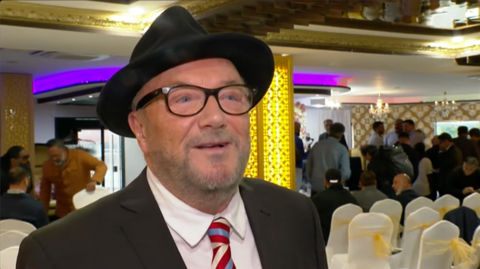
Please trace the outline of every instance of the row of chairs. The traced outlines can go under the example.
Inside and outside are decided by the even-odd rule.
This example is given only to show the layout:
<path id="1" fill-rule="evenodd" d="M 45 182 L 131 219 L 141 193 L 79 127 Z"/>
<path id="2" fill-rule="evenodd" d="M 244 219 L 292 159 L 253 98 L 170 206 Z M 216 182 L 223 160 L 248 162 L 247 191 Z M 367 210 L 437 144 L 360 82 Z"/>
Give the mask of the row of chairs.
<path id="1" fill-rule="evenodd" d="M 382 227 L 388 230 L 388 226 L 392 225 L 392 231 L 389 235 L 387 242 L 393 252 L 401 252 L 388 258 L 389 263 L 392 267 L 387 268 L 406 268 L 417 269 L 418 257 L 420 242 L 422 231 L 441 220 L 447 212 L 460 206 L 460 201 L 456 198 L 449 195 L 445 195 L 434 202 L 429 199 L 422 197 L 418 198 L 407 205 L 405 209 L 405 228 L 402 227 L 399 222 L 403 208 L 399 202 L 388 199 L 380 201 L 374 204 L 370 210 L 371 214 L 380 214 L 387 217 L 390 221 L 387 225 Z M 326 249 L 328 262 L 332 265 L 333 257 L 339 254 L 343 255 L 350 253 L 349 240 L 353 238 L 349 231 L 351 223 L 355 217 L 362 214 L 362 209 L 356 205 L 348 204 L 337 209 L 332 216 L 331 230 L 329 239 Z M 472 209 L 478 214 L 480 206 L 480 194 L 475 193 L 464 199 L 463 205 Z M 400 233 L 403 232 L 403 237 L 400 241 Z M 421 267 L 421 269 L 429 269 L 426 267 Z M 404 250 L 398 249 L 400 246 Z"/>
<path id="2" fill-rule="evenodd" d="M 29 223 L 17 220 L 9 219 L 0 221 L 0 269 L 14 269 L 16 266 L 16 262 L 18 254 L 20 244 L 23 240 L 26 237 L 32 232 L 36 230 L 35 226 Z"/>

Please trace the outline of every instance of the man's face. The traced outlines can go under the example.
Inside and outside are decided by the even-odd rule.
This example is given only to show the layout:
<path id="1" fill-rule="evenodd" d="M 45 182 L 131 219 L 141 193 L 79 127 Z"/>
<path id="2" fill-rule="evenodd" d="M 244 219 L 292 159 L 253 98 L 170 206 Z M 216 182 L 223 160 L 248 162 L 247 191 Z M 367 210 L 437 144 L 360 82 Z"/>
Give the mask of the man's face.
<path id="1" fill-rule="evenodd" d="M 385 131 L 383 123 L 382 125 L 378 126 L 376 130 L 378 134 L 383 135 Z"/>
<path id="2" fill-rule="evenodd" d="M 434 146 L 439 145 L 440 143 L 440 139 L 439 141 L 438 136 L 434 136 L 431 141 L 433 147 Z"/>
<path id="3" fill-rule="evenodd" d="M 404 189 L 405 189 L 405 185 L 404 180 L 400 177 L 398 176 L 394 178 L 392 187 L 397 195 L 401 194 Z"/>
<path id="4" fill-rule="evenodd" d="M 12 159 L 11 160 L 11 165 L 12 167 L 20 165 L 29 165 L 29 158 L 30 156 L 28 152 L 24 149 L 25 150 L 20 151 L 18 158 Z"/>
<path id="5" fill-rule="evenodd" d="M 468 176 L 474 173 L 474 172 L 479 168 L 475 165 L 464 163 L 463 166 L 463 171 L 466 176 Z"/>
<path id="6" fill-rule="evenodd" d="M 413 130 L 414 126 L 408 123 L 403 123 L 403 128 L 405 132 L 409 133 Z"/>
<path id="7" fill-rule="evenodd" d="M 55 146 L 52 147 L 48 149 L 49 153 L 50 156 L 56 166 L 63 166 L 66 160 L 66 151 Z"/>
<path id="8" fill-rule="evenodd" d="M 153 102 L 141 111 L 131 113 L 129 119 L 130 126 L 136 135 L 142 150 L 150 160 L 152 168 L 156 175 L 169 180 L 178 187 L 184 189 L 193 188 L 205 191 L 212 191 L 236 187 L 242 179 L 248 161 L 250 150 L 249 113 L 234 116 L 223 113 L 215 99 L 212 95 L 208 100 L 203 110 L 197 115 L 185 117 L 177 116 L 169 112 L 165 101 L 163 97 Z M 237 70 L 230 61 L 222 59 L 207 59 L 188 63 L 175 67 L 164 72 L 154 78 L 145 85 L 134 100 L 134 104 L 146 94 L 162 87 L 183 84 L 187 84 L 212 89 L 221 87 L 230 84 L 244 84 Z"/>
<path id="9" fill-rule="evenodd" d="M 333 123 L 334 122 L 330 120 L 326 120 L 324 123 L 324 127 L 326 131 L 327 132 L 331 131 L 330 130 L 330 127 Z"/>
<path id="10" fill-rule="evenodd" d="M 402 132 L 403 132 L 403 121 L 401 120 L 396 120 L 395 123 L 395 132 L 399 133 Z"/>
<path id="11" fill-rule="evenodd" d="M 440 150 L 442 151 L 446 151 L 449 146 L 450 146 L 450 142 L 447 140 L 440 140 L 439 145 Z"/>

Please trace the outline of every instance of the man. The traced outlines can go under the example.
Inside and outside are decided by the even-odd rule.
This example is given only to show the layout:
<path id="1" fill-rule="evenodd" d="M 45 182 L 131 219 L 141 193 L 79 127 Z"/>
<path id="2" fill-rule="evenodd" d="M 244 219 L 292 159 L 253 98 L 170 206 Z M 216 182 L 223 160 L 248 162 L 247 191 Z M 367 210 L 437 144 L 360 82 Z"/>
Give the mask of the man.
<path id="1" fill-rule="evenodd" d="M 299 191 L 302 184 L 303 174 L 303 161 L 305 157 L 305 151 L 303 142 L 301 138 L 300 137 L 301 126 L 299 122 L 295 122 L 294 129 L 295 127 L 295 145 L 296 151 L 295 149 L 296 155 L 296 168 L 295 179 L 296 191 Z"/>
<path id="2" fill-rule="evenodd" d="M 432 164 L 433 172 L 429 178 L 430 195 L 426 196 L 429 198 L 433 201 L 435 201 L 437 197 L 438 188 L 440 179 L 439 176 L 439 162 L 440 146 L 439 148 L 440 141 L 436 135 L 431 139 L 432 146 L 431 148 L 425 151 L 425 155 L 424 156 L 430 160 Z"/>
<path id="3" fill-rule="evenodd" d="M 403 132 L 403 120 L 401 119 L 397 119 L 394 124 L 394 128 L 395 130 L 390 132 L 386 135 L 384 139 L 384 143 L 386 147 L 393 147 L 398 141 L 398 134 L 402 132 Z"/>
<path id="4" fill-rule="evenodd" d="M 456 197 L 461 201 L 467 196 L 471 194 L 480 190 L 480 171 L 478 168 L 478 160 L 473 157 L 467 157 L 465 161 L 462 166 L 454 169 L 451 174 L 449 180 L 450 187 L 448 188 L 448 192 L 452 195 Z"/>
<path id="5" fill-rule="evenodd" d="M 53 220 L 64 217 L 74 210 L 72 198 L 75 194 L 84 189 L 88 191 L 94 191 L 97 184 L 101 184 L 107 171 L 107 166 L 101 161 L 82 150 L 72 149 L 67 148 L 61 140 L 53 139 L 46 143 L 50 157 L 43 165 L 42 174 L 43 174 L 40 187 L 40 200 L 48 213 L 52 190 L 52 183 L 54 186 L 54 192 L 56 199 L 56 216 Z M 91 171 L 96 171 L 92 177 Z"/>
<path id="6" fill-rule="evenodd" d="M 408 119 L 403 122 L 403 126 L 404 132 L 408 133 L 410 136 L 410 144 L 413 148 L 417 143 L 423 142 L 425 138 L 425 136 L 423 132 L 419 132 L 419 131 L 415 129 L 415 124 L 413 120 Z"/>
<path id="7" fill-rule="evenodd" d="M 312 199 L 314 203 L 320 217 L 320 221 L 323 235 L 326 243 L 328 242 L 329 234 L 330 233 L 332 217 L 335 210 L 341 206 L 351 203 L 352 204 L 358 205 L 356 200 L 348 190 L 344 189 L 342 182 L 342 175 L 340 170 L 336 169 L 328 169 L 325 174 L 324 179 L 324 183 L 327 187 L 327 189 L 315 195 Z"/>
<path id="8" fill-rule="evenodd" d="M 463 161 L 462 153 L 453 143 L 451 135 L 447 133 L 442 133 L 438 138 L 440 142 L 439 145 L 440 152 L 439 157 L 439 185 L 438 187 L 440 197 L 448 192 L 447 188 L 451 172 L 456 168 L 462 165 L 462 159 Z"/>
<path id="9" fill-rule="evenodd" d="M 37 228 L 40 228 L 48 224 L 48 219 L 47 215 L 44 211 L 42 204 L 36 200 L 30 195 L 26 193 L 30 180 L 30 175 L 28 171 L 19 166 L 15 166 L 10 170 L 9 175 L 10 186 L 6 194 L 1 197 L 0 202 L 1 207 L 0 214 L 0 219 L 14 219 L 30 223 Z"/>
<path id="10" fill-rule="evenodd" d="M 373 132 L 368 142 L 369 145 L 373 145 L 379 147 L 379 146 L 383 146 L 384 144 L 382 137 L 384 133 L 385 129 L 384 128 L 383 122 L 378 121 L 373 123 Z"/>
<path id="11" fill-rule="evenodd" d="M 477 159 L 477 160 L 480 159 L 479 152 L 479 150 L 475 141 L 468 139 L 469 132 L 468 131 L 468 127 L 464 126 L 459 126 L 457 129 L 458 138 L 453 139 L 453 142 L 460 150 L 462 152 L 463 160 L 464 161 L 469 157 L 473 157 Z"/>
<path id="12" fill-rule="evenodd" d="M 421 197 L 412 189 L 411 188 L 411 180 L 409 176 L 405 174 L 399 174 L 394 178 L 392 187 L 395 191 L 396 195 L 397 195 L 395 199 L 401 203 L 403 208 L 402 214 L 400 222 L 403 226 L 404 220 L 404 215 L 406 206 L 412 201 L 419 197 Z"/>
<path id="13" fill-rule="evenodd" d="M 398 136 L 398 142 L 399 146 L 401 146 L 403 150 L 408 157 L 413 167 L 414 175 L 412 182 L 413 183 L 417 177 L 418 176 L 419 160 L 418 154 L 415 149 L 412 148 L 410 140 L 410 136 L 409 134 L 405 132 L 401 132 Z"/>
<path id="14" fill-rule="evenodd" d="M 349 179 L 351 173 L 349 155 L 347 149 L 339 142 L 345 131 L 345 127 L 340 123 L 335 123 L 330 126 L 330 131 L 329 136 L 326 140 L 322 140 L 316 143 L 308 156 L 306 167 L 306 174 L 308 179 L 312 186 L 312 198 L 315 193 L 325 190 L 324 177 L 327 170 L 332 168 L 340 170 L 342 174 L 344 182 Z"/>
<path id="15" fill-rule="evenodd" d="M 478 128 L 471 128 L 469 132 L 470 139 L 474 141 L 476 144 L 479 151 L 480 151 L 480 129 Z"/>
<path id="16" fill-rule="evenodd" d="M 8 174 L 11 168 L 18 166 L 21 166 L 25 168 L 30 166 L 30 156 L 27 150 L 24 147 L 16 145 L 18 146 L 13 146 L 9 148 L 5 154 L 0 158 L 0 196 L 7 192 L 10 184 L 8 177 Z M 33 188 L 33 181 L 32 183 L 33 178 L 31 178 L 27 189 L 27 193 L 31 193 Z M 32 177 L 31 168 L 28 168 L 28 172 L 30 173 L 30 177 Z"/>
<path id="17" fill-rule="evenodd" d="M 360 183 L 361 191 L 353 192 L 353 196 L 362 208 L 364 212 L 369 212 L 370 209 L 375 202 L 389 198 L 385 194 L 378 190 L 377 187 L 376 175 L 371 171 L 366 170 L 361 174 L 360 179 Z"/>
<path id="18" fill-rule="evenodd" d="M 333 123 L 334 122 L 330 119 L 328 119 L 324 121 L 324 127 L 326 131 L 327 132 L 322 133 L 319 137 L 319 141 L 327 139 L 329 137 L 330 129 L 330 128 Z M 343 145 L 349 150 L 348 145 L 346 141 L 344 134 L 339 142 Z"/>
<path id="19" fill-rule="evenodd" d="M 113 76 L 101 92 L 97 106 L 99 117 L 106 128 L 122 136 L 136 137 L 148 167 L 126 188 L 71 214 L 57 223 L 33 233 L 21 243 L 17 269 L 44 268 L 94 269 L 115 268 L 170 268 L 174 269 L 199 268 L 288 268 L 327 269 L 324 245 L 318 215 L 310 199 L 298 193 L 262 180 L 243 178 L 250 152 L 249 111 L 263 98 L 273 79 L 274 63 L 272 52 L 264 42 L 251 36 L 233 33 L 208 34 L 185 8 L 175 6 L 164 10 L 144 34 L 135 48 L 129 64 Z M 292 245 L 296 250 L 296 254 L 292 254 Z M 278 255 L 286 252 L 292 255 Z"/>

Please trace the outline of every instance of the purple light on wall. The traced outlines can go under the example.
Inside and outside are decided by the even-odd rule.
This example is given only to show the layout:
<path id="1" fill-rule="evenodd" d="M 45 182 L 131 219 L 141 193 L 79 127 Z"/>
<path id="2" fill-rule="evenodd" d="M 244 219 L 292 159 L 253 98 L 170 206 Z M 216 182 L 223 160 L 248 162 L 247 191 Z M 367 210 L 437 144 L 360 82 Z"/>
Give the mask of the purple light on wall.
<path id="1" fill-rule="evenodd" d="M 35 79 L 33 87 L 33 93 L 36 94 L 53 90 L 67 87 L 76 85 L 85 84 L 105 82 L 109 80 L 120 68 L 118 67 L 111 68 L 86 69 L 66 72 Z"/>
<path id="2" fill-rule="evenodd" d="M 321 85 L 342 86 L 346 86 L 340 84 L 340 79 L 341 81 L 342 77 L 337 75 L 315 74 L 299 73 L 294 73 L 293 76 L 293 84 L 296 85 Z"/>

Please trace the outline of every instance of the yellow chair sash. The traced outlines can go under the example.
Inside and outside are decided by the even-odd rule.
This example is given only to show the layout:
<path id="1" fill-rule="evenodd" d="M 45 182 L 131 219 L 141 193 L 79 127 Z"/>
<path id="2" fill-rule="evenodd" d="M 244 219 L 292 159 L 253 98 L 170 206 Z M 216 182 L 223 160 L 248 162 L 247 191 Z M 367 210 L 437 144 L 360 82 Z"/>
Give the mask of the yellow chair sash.
<path id="1" fill-rule="evenodd" d="M 475 254 L 476 250 L 467 243 L 461 238 L 455 238 L 451 240 L 427 239 L 422 239 L 422 241 L 429 244 L 434 245 L 431 251 L 424 253 L 425 257 L 428 257 L 442 255 L 452 250 L 453 256 L 453 263 L 456 267 L 461 264 L 464 266 L 473 264 L 476 260 Z"/>
<path id="2" fill-rule="evenodd" d="M 331 226 L 331 230 L 335 230 L 346 225 L 349 225 L 352 220 L 353 219 L 347 219 L 333 218 L 332 221 Z"/>
<path id="3" fill-rule="evenodd" d="M 426 223 L 422 223 L 415 221 L 417 220 L 412 219 L 414 224 L 407 230 L 406 231 L 405 233 L 407 233 L 419 228 L 423 228 L 421 229 L 424 230 L 428 228 L 434 224 L 438 222 L 438 220 L 433 221 Z"/>
<path id="4" fill-rule="evenodd" d="M 439 209 L 437 209 L 437 213 L 438 211 L 440 215 L 440 220 L 443 220 L 443 218 L 445 215 L 445 214 L 454 209 L 458 208 L 458 206 L 454 205 L 456 206 L 449 205 L 451 206 L 446 206 Z"/>
<path id="5" fill-rule="evenodd" d="M 388 216 L 391 220 L 394 225 L 398 224 L 398 229 L 397 234 L 399 234 L 403 232 L 403 227 L 400 223 L 400 218 L 388 215 Z"/>
<path id="6" fill-rule="evenodd" d="M 377 232 L 373 232 L 363 227 L 359 227 L 354 234 L 349 234 L 349 240 L 368 237 L 372 237 L 373 241 L 374 255 L 379 258 L 387 258 L 391 256 L 391 245 L 390 238 L 387 238 L 383 235 L 388 231 L 389 227 L 384 227 Z"/>

